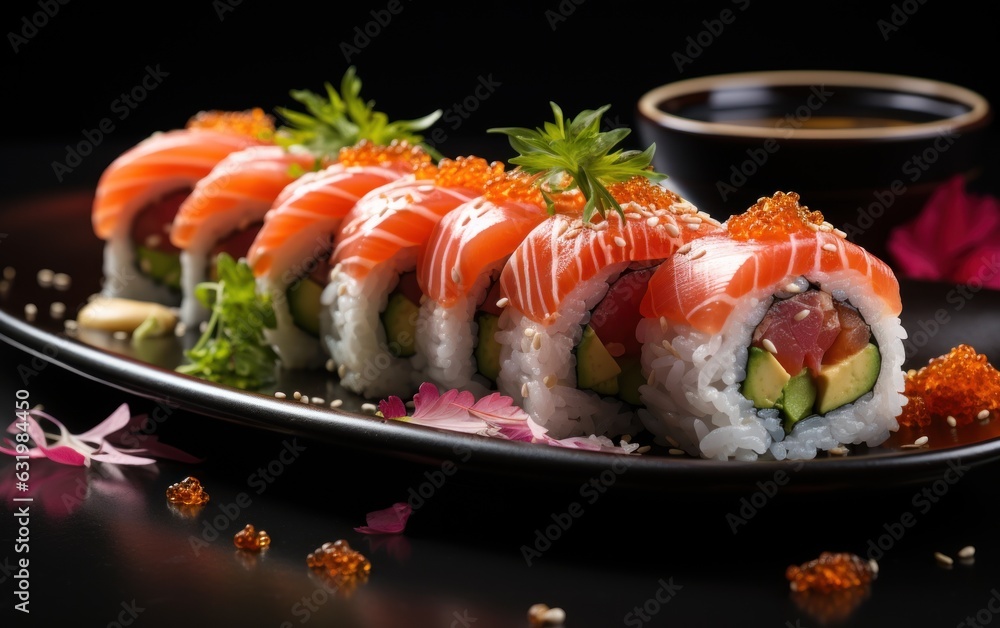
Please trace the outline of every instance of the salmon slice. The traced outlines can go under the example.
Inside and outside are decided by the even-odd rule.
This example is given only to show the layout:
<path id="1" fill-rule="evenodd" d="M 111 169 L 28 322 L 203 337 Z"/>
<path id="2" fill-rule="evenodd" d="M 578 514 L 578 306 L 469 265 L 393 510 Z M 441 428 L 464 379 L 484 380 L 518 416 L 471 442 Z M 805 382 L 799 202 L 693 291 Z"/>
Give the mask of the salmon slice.
<path id="1" fill-rule="evenodd" d="M 882 316 L 898 316 L 902 309 L 898 282 L 889 265 L 832 231 L 808 231 L 790 234 L 783 240 L 737 240 L 726 234 L 711 235 L 693 242 L 689 253 L 668 259 L 651 278 L 646 296 L 641 305 L 641 312 L 646 318 L 665 317 L 670 323 L 685 324 L 708 333 L 716 333 L 724 327 L 737 303 L 749 294 L 768 288 L 779 289 L 795 277 L 849 272 L 870 285 L 882 306 L 878 314 Z"/>
<path id="2" fill-rule="evenodd" d="M 558 215 L 543 221 L 524 240 L 511 255 L 500 276 L 501 291 L 509 300 L 510 305 L 535 322 L 547 324 L 558 311 L 564 298 L 578 286 L 597 276 L 601 270 L 617 264 L 639 262 L 658 262 L 674 254 L 678 249 L 694 239 L 719 230 L 719 224 L 677 196 L 644 180 L 632 182 L 633 187 L 657 195 L 657 199 L 645 206 L 622 198 L 624 217 L 613 211 L 605 218 L 596 215 L 592 222 L 584 223 L 581 216 Z"/>
<path id="3" fill-rule="evenodd" d="M 487 269 L 505 262 L 532 229 L 549 217 L 545 202 L 539 191 L 531 185 L 531 178 L 517 169 L 487 185 L 482 196 L 457 207 L 442 218 L 434 228 L 426 247 L 418 257 L 418 283 L 424 295 L 446 307 L 451 307 L 460 298 L 467 296 Z M 581 213 L 584 203 L 582 195 L 575 192 L 559 194 L 554 209 L 555 213 Z"/>
<path id="4" fill-rule="evenodd" d="M 251 136 L 200 128 L 185 128 L 166 131 L 152 135 L 117 157 L 103 172 L 97 184 L 92 211 L 92 222 L 95 234 L 100 238 L 106 240 L 127 234 L 134 218 L 141 209 L 158 199 L 178 191 L 188 192 L 229 154 L 266 143 Z"/>
<path id="5" fill-rule="evenodd" d="M 183 250 L 194 249 L 207 249 L 228 233 L 261 221 L 283 189 L 297 179 L 302 172 L 312 170 L 318 159 L 309 153 L 290 152 L 278 145 L 251 147 L 231 154 L 218 163 L 208 175 L 198 181 L 193 191 L 181 205 L 174 219 L 170 235 L 171 244 Z"/>
<path id="6" fill-rule="evenodd" d="M 443 160 L 434 179 L 406 179 L 375 190 L 359 202 L 348 215 L 336 240 L 330 263 L 339 265 L 340 271 L 360 281 L 372 270 L 388 260 L 396 258 L 402 250 L 410 250 L 420 257 L 437 223 L 451 211 L 480 197 L 488 180 L 502 174 L 502 165 L 498 163 L 489 164 L 481 158 L 460 158 L 456 160 Z"/>

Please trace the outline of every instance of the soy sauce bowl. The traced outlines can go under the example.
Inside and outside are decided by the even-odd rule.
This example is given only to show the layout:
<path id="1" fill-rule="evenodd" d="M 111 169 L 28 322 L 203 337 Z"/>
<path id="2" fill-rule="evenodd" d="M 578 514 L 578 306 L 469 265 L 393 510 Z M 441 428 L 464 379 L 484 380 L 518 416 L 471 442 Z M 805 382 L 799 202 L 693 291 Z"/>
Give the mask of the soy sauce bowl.
<path id="1" fill-rule="evenodd" d="M 890 229 L 915 217 L 936 187 L 958 174 L 970 181 L 980 175 L 993 111 L 984 96 L 963 87 L 934 80 L 899 75 L 846 71 L 767 71 L 708 76 L 669 83 L 646 92 L 637 103 L 637 129 L 644 146 L 655 143 L 654 167 L 668 176 L 664 184 L 703 210 L 722 220 L 745 210 L 759 198 L 779 191 L 799 193 L 803 204 L 822 213 L 853 240 L 885 259 L 884 245 Z"/>

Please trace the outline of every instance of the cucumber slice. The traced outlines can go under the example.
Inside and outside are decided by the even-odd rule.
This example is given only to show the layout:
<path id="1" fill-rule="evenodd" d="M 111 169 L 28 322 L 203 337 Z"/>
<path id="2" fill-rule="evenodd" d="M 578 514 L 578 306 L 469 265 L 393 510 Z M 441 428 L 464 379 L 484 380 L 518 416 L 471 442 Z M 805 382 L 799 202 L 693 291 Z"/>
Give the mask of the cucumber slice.
<path id="1" fill-rule="evenodd" d="M 397 357 L 409 357 L 415 354 L 415 330 L 420 308 L 400 292 L 394 292 L 390 296 L 386 307 L 381 316 L 390 352 Z"/>
<path id="2" fill-rule="evenodd" d="M 306 332 L 318 338 L 320 334 L 319 314 L 320 310 L 320 298 L 323 288 L 315 282 L 306 277 L 290 285 L 286 292 L 290 312 L 296 326 Z"/>
<path id="3" fill-rule="evenodd" d="M 495 383 L 499 375 L 500 369 L 500 359 L 501 347 L 495 336 L 498 329 L 499 316 L 480 311 L 476 316 L 476 321 L 478 325 L 478 341 L 474 353 L 479 373 L 486 377 Z"/>

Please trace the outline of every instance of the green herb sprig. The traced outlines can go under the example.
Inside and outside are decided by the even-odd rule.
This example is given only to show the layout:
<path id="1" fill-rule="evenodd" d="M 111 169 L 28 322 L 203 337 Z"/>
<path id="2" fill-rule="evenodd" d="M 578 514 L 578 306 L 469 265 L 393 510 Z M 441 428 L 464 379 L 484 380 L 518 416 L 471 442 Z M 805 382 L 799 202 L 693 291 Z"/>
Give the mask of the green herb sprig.
<path id="1" fill-rule="evenodd" d="M 667 175 L 651 170 L 655 144 L 643 151 L 631 150 L 611 150 L 631 133 L 626 127 L 600 132 L 601 117 L 611 106 L 607 105 L 595 110 L 584 110 L 574 118 L 566 120 L 560 107 L 551 101 L 555 122 L 546 122 L 543 128 L 532 129 L 516 127 L 494 128 L 487 132 L 507 134 L 512 147 L 520 155 L 508 160 L 530 174 L 540 174 L 538 181 L 550 213 L 554 213 L 554 203 L 551 194 L 579 189 L 586 200 L 583 215 L 583 221 L 590 221 L 596 211 L 604 218 L 611 209 L 624 216 L 623 210 L 607 189 L 608 184 L 625 181 L 635 176 L 642 176 L 654 181 L 665 179 Z"/>
<path id="2" fill-rule="evenodd" d="M 290 92 L 292 98 L 305 105 L 306 113 L 280 107 L 275 111 L 288 122 L 276 131 L 276 142 L 284 147 L 301 146 L 317 155 L 334 156 L 341 148 L 353 145 L 365 139 L 379 145 L 387 145 L 393 140 L 404 140 L 415 145 L 421 145 L 439 160 L 441 156 L 423 142 L 424 138 L 418 132 L 428 128 L 442 116 L 441 109 L 416 120 L 390 121 L 387 114 L 374 110 L 375 101 L 366 101 L 360 97 L 361 83 L 352 65 L 344 74 L 339 94 L 330 83 L 325 83 L 326 96 L 306 90 L 294 90 Z"/>
<path id="3" fill-rule="evenodd" d="M 178 372 L 245 390 L 256 390 L 274 381 L 277 357 L 264 335 L 264 328 L 276 328 L 276 319 L 268 295 L 256 293 L 254 275 L 244 259 L 236 260 L 228 254 L 222 253 L 216 258 L 218 281 L 199 283 L 196 289 L 196 298 L 211 310 L 211 316 L 205 330 L 193 347 L 184 352 L 190 362 L 177 367 Z"/>

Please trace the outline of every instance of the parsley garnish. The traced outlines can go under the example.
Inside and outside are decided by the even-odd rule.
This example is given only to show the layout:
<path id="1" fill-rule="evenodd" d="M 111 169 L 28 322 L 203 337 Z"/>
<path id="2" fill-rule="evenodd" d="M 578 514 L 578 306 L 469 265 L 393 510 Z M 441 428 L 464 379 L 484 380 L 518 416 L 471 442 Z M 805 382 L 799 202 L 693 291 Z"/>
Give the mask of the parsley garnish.
<path id="1" fill-rule="evenodd" d="M 268 295 L 256 293 L 254 275 L 244 259 L 236 260 L 226 253 L 220 253 L 217 258 L 217 281 L 199 283 L 196 289 L 196 296 L 212 313 L 206 329 L 193 348 L 185 351 L 185 355 L 191 362 L 177 367 L 176 371 L 246 390 L 254 390 L 274 381 L 277 356 L 264 336 L 264 328 L 276 328 L 276 320 Z"/>
<path id="2" fill-rule="evenodd" d="M 656 181 L 666 178 L 665 174 L 655 172 L 650 167 L 655 148 L 653 144 L 643 151 L 609 151 L 631 133 L 628 128 L 620 128 L 605 132 L 600 131 L 601 116 L 611 107 L 606 105 L 596 110 L 584 110 L 573 119 L 565 120 L 561 108 L 552 101 L 555 122 L 545 122 L 544 128 L 533 129 L 514 127 L 488 129 L 488 132 L 508 134 L 511 146 L 520 155 L 509 160 L 530 174 L 540 174 L 538 181 L 550 213 L 554 212 L 554 203 L 550 194 L 579 189 L 586 200 L 582 218 L 585 222 L 591 220 L 595 212 L 606 218 L 608 210 L 613 209 L 623 216 L 623 210 L 607 189 L 606 184 L 625 181 L 637 175 Z"/>
<path id="3" fill-rule="evenodd" d="M 276 142 L 284 147 L 301 146 L 318 155 L 334 156 L 341 148 L 352 146 L 365 139 L 379 145 L 387 145 L 394 140 L 403 140 L 415 145 L 421 145 L 435 156 L 430 148 L 422 144 L 424 138 L 416 132 L 429 128 L 443 113 L 441 109 L 416 120 L 389 121 L 387 114 L 374 110 L 375 101 L 365 101 L 360 97 L 361 83 L 352 65 L 346 72 L 342 80 L 340 93 L 329 83 L 325 83 L 326 96 L 306 90 L 294 90 L 290 92 L 293 99 L 305 105 L 307 113 L 299 112 L 281 107 L 276 108 L 277 113 L 287 121 L 287 126 L 280 127 L 276 133 Z"/>

